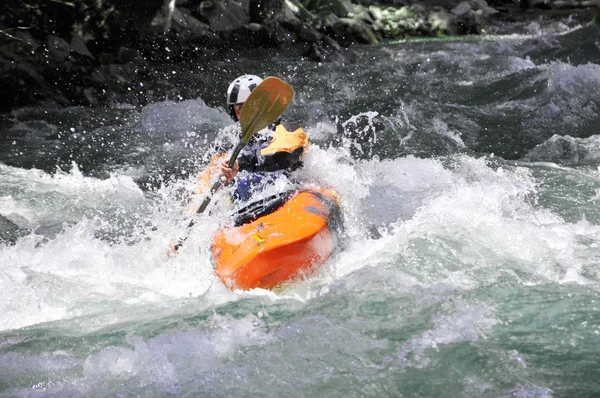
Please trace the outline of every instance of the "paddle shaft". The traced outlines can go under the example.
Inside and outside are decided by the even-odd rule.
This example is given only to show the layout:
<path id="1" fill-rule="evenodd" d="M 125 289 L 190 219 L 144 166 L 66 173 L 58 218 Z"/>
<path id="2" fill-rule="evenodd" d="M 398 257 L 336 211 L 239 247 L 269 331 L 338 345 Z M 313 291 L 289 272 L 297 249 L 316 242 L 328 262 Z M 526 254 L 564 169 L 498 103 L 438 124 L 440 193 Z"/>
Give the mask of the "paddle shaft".
<path id="1" fill-rule="evenodd" d="M 278 78 L 272 77 L 268 77 L 255 88 L 246 100 L 240 112 L 239 119 L 242 130 L 242 136 L 240 141 L 234 149 L 227 165 L 232 169 L 240 152 L 255 133 L 273 123 L 285 110 L 293 98 L 294 92 L 291 86 Z M 197 214 L 204 212 L 211 201 L 213 196 L 222 186 L 223 182 L 220 178 L 211 188 L 209 193 L 197 210 Z M 182 239 L 180 238 L 174 246 L 176 252 L 187 238 L 187 236 Z M 188 229 L 195 224 L 193 220 L 188 225 Z"/>
<path id="2" fill-rule="evenodd" d="M 219 190 L 223 183 L 224 182 L 220 179 L 215 182 L 211 188 L 210 192 L 204 200 L 198 209 L 196 213 L 199 214 L 203 213 L 212 199 L 212 196 Z M 232 169 L 240 152 L 246 144 L 242 141 L 236 146 L 231 157 L 228 162 L 228 167 Z M 190 227 L 193 225 L 193 221 L 187 226 Z"/>
<path id="3" fill-rule="evenodd" d="M 219 178 L 212 186 L 208 194 L 205 198 L 195 213 L 200 214 L 204 212 L 210 203 L 214 194 L 220 189 L 223 184 L 222 180 Z M 246 144 L 245 142 L 241 141 L 235 148 L 228 162 L 229 168 L 232 168 L 235 163 L 239 154 Z M 179 239 L 174 246 L 176 250 L 180 248 L 183 244 L 183 243 L 187 238 Z M 186 228 L 190 228 L 196 224 L 192 219 Z"/>

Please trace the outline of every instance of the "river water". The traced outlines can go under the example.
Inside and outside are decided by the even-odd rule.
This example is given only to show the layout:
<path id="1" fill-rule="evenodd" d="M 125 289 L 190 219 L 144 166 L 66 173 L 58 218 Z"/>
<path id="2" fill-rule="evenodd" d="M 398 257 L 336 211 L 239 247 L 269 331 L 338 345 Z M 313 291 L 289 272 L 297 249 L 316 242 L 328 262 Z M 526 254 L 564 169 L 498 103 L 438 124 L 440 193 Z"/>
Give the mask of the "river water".
<path id="1" fill-rule="evenodd" d="M 438 40 L 411 41 L 349 50 L 342 61 L 322 64 L 278 56 L 267 51 L 217 62 L 210 68 L 196 64 L 160 66 L 165 81 L 200 92 L 197 99 L 159 101 L 141 108 L 115 103 L 112 108 L 21 109 L 0 118 L 0 397 L 252 396 L 341 396 L 586 397 L 600 394 L 600 101 L 600 30 L 593 28 L 540 27 L 532 24 L 526 34 Z M 199 217 L 177 259 L 167 259 L 164 247 L 190 221 L 182 212 L 215 140 L 234 140 L 235 130 L 220 104 L 227 82 L 242 72 L 283 77 L 296 89 L 295 101 L 286 114 L 303 122 L 312 142 L 300 177 L 338 190 L 344 206 L 345 231 L 341 249 L 317 273 L 277 291 L 230 292 L 215 278 L 209 254 L 210 237 L 221 222 L 217 212 Z M 556 139 L 555 134 L 572 136 L 567 143 Z"/>

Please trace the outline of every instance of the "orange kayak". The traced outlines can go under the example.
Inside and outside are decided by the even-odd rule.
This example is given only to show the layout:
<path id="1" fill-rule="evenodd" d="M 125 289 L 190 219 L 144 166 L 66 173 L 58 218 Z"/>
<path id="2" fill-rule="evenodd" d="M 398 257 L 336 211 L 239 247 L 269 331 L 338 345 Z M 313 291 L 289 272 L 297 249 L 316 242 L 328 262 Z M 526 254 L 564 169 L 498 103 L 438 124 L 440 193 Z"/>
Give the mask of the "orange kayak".
<path id="1" fill-rule="evenodd" d="M 231 289 L 247 289 L 260 288 L 269 289 L 309 274 L 315 270 L 329 258 L 337 244 L 337 229 L 341 222 L 341 214 L 338 196 L 333 190 L 316 188 L 296 192 L 280 204 L 276 210 L 253 221 L 246 222 L 241 225 L 221 227 L 214 235 L 212 243 L 212 252 L 217 276 Z"/>

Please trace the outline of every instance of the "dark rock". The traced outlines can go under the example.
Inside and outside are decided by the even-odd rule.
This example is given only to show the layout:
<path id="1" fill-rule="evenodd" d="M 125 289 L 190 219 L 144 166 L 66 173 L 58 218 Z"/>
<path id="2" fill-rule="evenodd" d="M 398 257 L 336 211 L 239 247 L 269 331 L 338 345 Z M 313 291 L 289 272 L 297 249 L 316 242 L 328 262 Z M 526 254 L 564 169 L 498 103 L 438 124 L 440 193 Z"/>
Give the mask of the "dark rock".
<path id="1" fill-rule="evenodd" d="M 451 10 L 452 13 L 458 17 L 463 16 L 469 14 L 472 10 L 472 8 L 468 1 L 463 1 L 458 5 Z"/>
<path id="2" fill-rule="evenodd" d="M 289 9 L 294 18 L 298 19 L 312 23 L 317 21 L 317 16 L 304 7 L 302 4 L 295 0 L 286 0 L 282 6 L 282 10 Z"/>
<path id="3" fill-rule="evenodd" d="M 172 15 L 173 23 L 173 29 L 180 35 L 181 39 L 186 40 L 203 39 L 210 30 L 209 25 L 200 21 L 194 17 L 190 11 L 184 8 L 175 8 Z"/>
<path id="4" fill-rule="evenodd" d="M 538 145 L 526 154 L 522 159 L 529 161 L 548 161 L 565 163 L 571 165 L 592 164 L 596 164 L 600 163 L 600 139 L 597 135 L 586 138 L 576 138 L 569 136 L 554 135 L 544 143 Z"/>
<path id="5" fill-rule="evenodd" d="M 88 87 L 83 90 L 83 94 L 87 102 L 87 105 L 96 107 L 100 105 L 103 100 L 103 96 L 95 89 L 92 87 Z"/>
<path id="6" fill-rule="evenodd" d="M 84 41 L 80 36 L 75 36 L 71 41 L 70 46 L 71 50 L 76 53 L 89 58 L 94 59 L 96 59 L 94 57 L 87 47 L 87 46 Z"/>
<path id="7" fill-rule="evenodd" d="M 251 24 L 245 25 L 225 34 L 223 34 L 224 40 L 232 45 L 243 47 L 254 47 L 269 46 L 270 40 L 270 33 L 265 27 L 259 24 L 253 23 Z M 272 46 L 277 45 L 274 42 Z"/>
<path id="8" fill-rule="evenodd" d="M 302 23 L 297 27 L 296 34 L 298 38 L 305 41 L 305 42 L 312 43 L 320 41 L 322 39 L 323 35 L 310 25 L 306 23 Z"/>
<path id="9" fill-rule="evenodd" d="M 355 20 L 350 18 L 340 18 L 340 23 L 345 24 L 348 32 L 352 35 L 353 41 L 363 44 L 379 44 L 379 41 L 376 37 L 371 29 L 367 25 L 360 21 Z"/>
<path id="10" fill-rule="evenodd" d="M 330 11 L 340 17 L 347 17 L 349 14 L 354 12 L 354 7 L 350 0 L 308 0 L 303 2 L 306 9 L 311 12 L 318 13 Z"/>
<path id="11" fill-rule="evenodd" d="M 340 17 L 345 17 L 354 11 L 352 3 L 348 0 L 328 0 L 328 9 Z"/>
<path id="12" fill-rule="evenodd" d="M 7 244 L 14 244 L 17 240 L 19 238 L 26 235 L 29 231 L 25 229 L 22 229 L 17 225 L 8 219 L 1 215 L 0 216 L 0 243 Z"/>
<path id="13" fill-rule="evenodd" d="M 31 65 L 24 63 L 20 63 L 16 65 L 15 70 L 18 72 L 23 72 L 23 74 L 35 82 L 37 86 L 41 88 L 47 86 L 48 84 L 42 75 L 39 74 Z"/>
<path id="14" fill-rule="evenodd" d="M 454 35 L 458 34 L 458 30 L 457 19 L 455 15 L 443 10 L 440 11 L 435 11 L 429 14 L 428 18 L 428 22 L 430 26 L 431 32 L 436 35 L 445 34 L 450 35 Z"/>
<path id="15" fill-rule="evenodd" d="M 204 0 L 200 5 L 198 11 L 209 23 L 211 29 L 216 32 L 228 31 L 245 25 L 251 21 L 248 13 L 241 4 L 231 0 L 223 0 L 219 1 L 213 0 Z"/>
<path id="16" fill-rule="evenodd" d="M 258 33 L 262 31 L 266 30 L 265 27 L 258 23 L 249 23 L 246 27 L 248 30 L 253 32 Z"/>
<path id="17" fill-rule="evenodd" d="M 116 57 L 116 62 L 121 63 L 127 63 L 132 62 L 138 60 L 142 60 L 143 57 L 140 54 L 137 49 L 126 47 L 120 47 L 117 52 Z"/>
<path id="18" fill-rule="evenodd" d="M 291 30 L 286 28 L 280 24 L 275 24 L 269 27 L 271 40 L 281 46 L 290 45 L 299 41 L 295 33 Z"/>
<path id="19" fill-rule="evenodd" d="M 274 19 L 281 10 L 282 7 L 286 6 L 287 1 L 277 0 L 248 0 L 248 12 L 250 17 L 250 21 L 253 22 L 263 24 Z"/>
<path id="20" fill-rule="evenodd" d="M 334 40 L 328 36 L 324 36 L 322 41 L 319 43 L 312 43 L 304 55 L 305 56 L 310 59 L 317 62 L 341 62 L 345 61 L 345 57 L 342 53 L 342 49 L 338 43 Z"/>
<path id="21" fill-rule="evenodd" d="M 356 38 L 359 43 L 368 44 L 379 44 L 380 41 L 373 31 L 368 25 L 360 21 L 356 24 L 355 35 Z"/>
<path id="22" fill-rule="evenodd" d="M 110 64 L 116 62 L 116 58 L 114 54 L 112 53 L 99 53 L 101 54 L 97 54 L 97 58 L 101 65 L 102 64 Z"/>
<path id="23" fill-rule="evenodd" d="M 325 12 L 319 14 L 319 18 L 316 24 L 317 29 L 321 30 L 321 31 L 329 33 L 333 32 L 334 26 L 340 23 L 340 19 L 337 15 L 332 12 Z"/>
<path id="24" fill-rule="evenodd" d="M 51 60 L 58 63 L 64 62 L 70 54 L 70 47 L 69 43 L 65 40 L 59 37 L 50 35 L 52 36 L 48 36 L 47 45 L 48 52 Z"/>
<path id="25" fill-rule="evenodd" d="M 368 9 L 363 6 L 359 5 L 355 5 L 355 7 L 354 12 L 349 14 L 350 15 L 348 16 L 357 21 L 360 21 L 365 23 L 371 25 L 374 23 L 374 19 L 372 15 L 369 11 Z"/>

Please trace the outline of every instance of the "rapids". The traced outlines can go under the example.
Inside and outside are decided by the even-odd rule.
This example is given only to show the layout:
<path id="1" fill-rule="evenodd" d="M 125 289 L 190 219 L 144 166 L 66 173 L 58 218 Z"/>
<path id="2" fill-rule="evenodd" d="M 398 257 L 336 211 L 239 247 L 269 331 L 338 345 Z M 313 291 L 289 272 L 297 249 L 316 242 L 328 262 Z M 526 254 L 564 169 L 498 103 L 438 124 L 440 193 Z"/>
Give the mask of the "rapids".
<path id="1" fill-rule="evenodd" d="M 260 53 L 215 65 L 215 72 L 190 65 L 164 66 L 166 74 L 200 87 L 208 80 L 205 97 L 155 103 L 139 109 L 120 103 L 109 109 L 67 108 L 24 108 L 0 118 L 0 397 L 191 396 L 423 396 L 508 397 L 593 396 L 600 392 L 600 211 L 599 127 L 600 123 L 600 32 L 599 28 L 533 27 L 529 34 L 405 42 L 350 49 L 343 63 L 321 64 Z M 208 160 L 214 141 L 235 139 L 235 130 L 220 102 L 228 80 L 244 72 L 284 77 L 297 91 L 287 115 L 303 122 L 312 142 L 300 177 L 336 188 L 342 200 L 346 228 L 342 247 L 319 272 L 277 291 L 230 292 L 213 274 L 209 251 L 210 237 L 220 223 L 218 214 L 200 215 L 179 256 L 168 260 L 164 249 L 170 239 L 179 235 L 190 218 L 182 213 L 192 193 L 195 177 Z M 561 145 L 583 145 L 586 156 L 566 157 L 554 135 L 570 135 Z"/>

